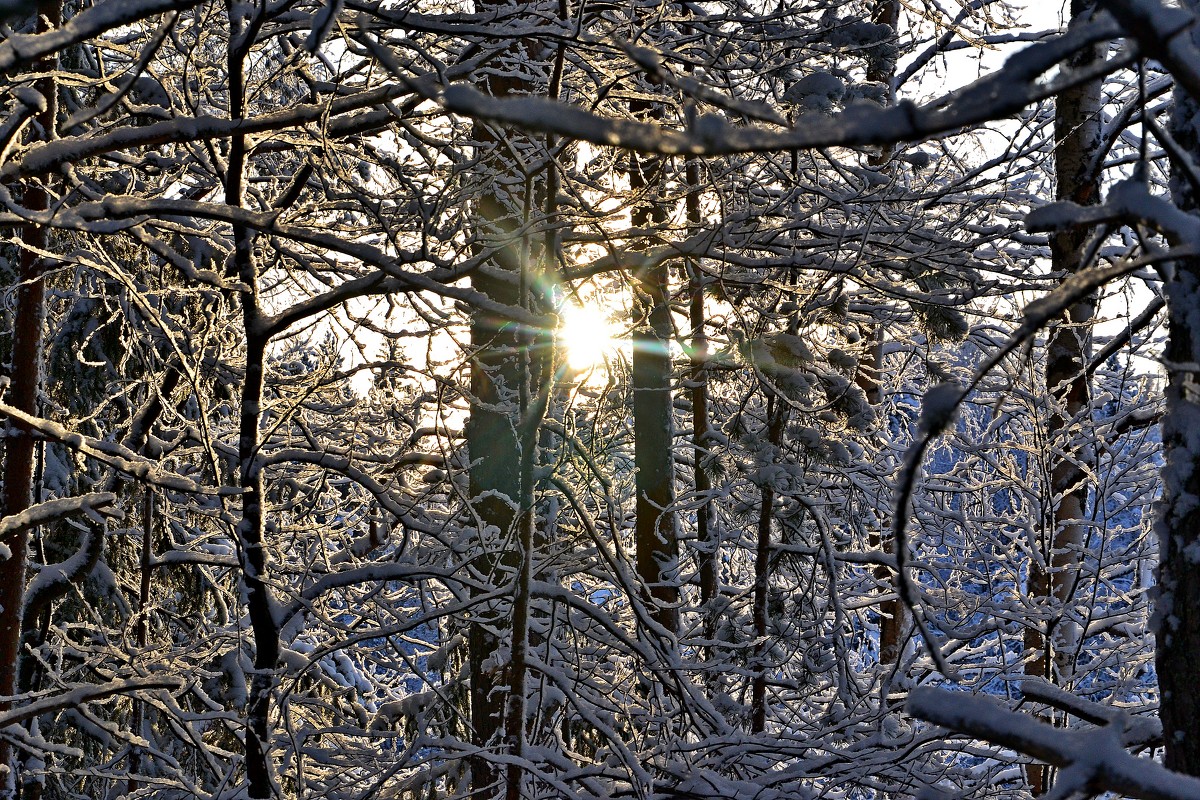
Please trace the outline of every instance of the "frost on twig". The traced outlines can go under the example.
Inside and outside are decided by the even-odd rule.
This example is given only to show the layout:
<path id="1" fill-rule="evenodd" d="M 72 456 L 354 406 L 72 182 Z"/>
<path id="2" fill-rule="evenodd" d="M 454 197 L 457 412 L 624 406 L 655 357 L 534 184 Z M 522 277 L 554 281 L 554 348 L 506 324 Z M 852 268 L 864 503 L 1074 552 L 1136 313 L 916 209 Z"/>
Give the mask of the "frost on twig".
<path id="1" fill-rule="evenodd" d="M 989 373 L 1021 345 L 1063 312 L 1101 286 L 1141 269 L 1147 262 L 1143 259 L 1131 259 L 1104 266 L 1096 266 L 1072 274 L 1051 292 L 1025 306 L 1022 323 L 977 371 L 965 388 L 945 383 L 930 390 L 924 399 L 916 436 L 906 452 L 896 491 L 892 534 L 898 565 L 898 590 L 902 600 L 914 613 L 914 620 L 940 672 L 950 678 L 952 674 L 922 616 L 917 613 L 918 591 L 906 572 L 908 556 L 907 532 L 911 500 L 924 456 L 933 440 L 952 422 L 955 410 Z M 1027 226 L 1031 232 L 1084 223 L 1095 224 L 1123 215 L 1154 213 L 1153 222 L 1161 228 L 1169 228 L 1168 238 L 1181 244 L 1173 252 L 1180 255 L 1189 252 L 1195 235 L 1179 218 L 1182 213 L 1165 203 L 1153 200 L 1138 182 L 1126 181 L 1111 189 L 1107 205 L 1093 208 L 1064 203 L 1045 206 L 1027 216 Z"/>
<path id="2" fill-rule="evenodd" d="M 955 674 L 946 661 L 939 643 L 926 623 L 923 611 L 919 607 L 919 590 L 907 571 L 910 558 L 907 527 L 912 495 L 923 458 L 930 443 L 952 423 L 957 409 L 970 391 L 950 382 L 932 387 L 927 391 L 923 399 L 916 437 L 905 453 L 894 512 L 893 539 L 897 569 L 897 590 L 901 600 L 911 613 L 914 622 L 939 672 L 954 679 Z"/>
<path id="3" fill-rule="evenodd" d="M 16 34 L 0 42 L 0 70 L 9 72 L 109 30 L 158 14 L 195 6 L 200 0 L 108 0 L 85 9 L 57 28 L 40 34 Z M 18 4 L 5 1 L 0 7 L 1 12 Z"/>

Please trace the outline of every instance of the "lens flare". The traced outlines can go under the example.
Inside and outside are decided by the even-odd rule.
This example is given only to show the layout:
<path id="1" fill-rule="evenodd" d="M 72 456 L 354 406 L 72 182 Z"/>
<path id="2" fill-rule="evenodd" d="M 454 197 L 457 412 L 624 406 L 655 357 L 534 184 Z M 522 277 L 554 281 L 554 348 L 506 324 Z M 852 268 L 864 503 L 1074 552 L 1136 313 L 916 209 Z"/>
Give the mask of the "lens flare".
<path id="1" fill-rule="evenodd" d="M 600 365 L 615 346 L 613 325 L 603 311 L 597 308 L 579 306 L 568 302 L 561 311 L 562 324 L 559 331 L 559 340 L 566 353 L 568 365 L 572 371 L 583 371 Z"/>

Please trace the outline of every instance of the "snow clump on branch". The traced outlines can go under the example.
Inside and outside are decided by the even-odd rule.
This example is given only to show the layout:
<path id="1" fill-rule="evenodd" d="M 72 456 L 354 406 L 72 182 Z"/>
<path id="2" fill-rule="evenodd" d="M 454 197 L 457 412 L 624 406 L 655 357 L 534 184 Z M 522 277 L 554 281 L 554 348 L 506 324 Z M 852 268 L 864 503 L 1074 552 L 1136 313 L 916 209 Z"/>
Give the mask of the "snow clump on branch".
<path id="1" fill-rule="evenodd" d="M 918 428 L 921 433 L 930 436 L 935 436 L 943 431 L 953 422 L 957 408 L 963 397 L 960 387 L 952 383 L 943 383 L 934 386 L 927 391 L 923 397 L 920 415 L 918 422 Z"/>

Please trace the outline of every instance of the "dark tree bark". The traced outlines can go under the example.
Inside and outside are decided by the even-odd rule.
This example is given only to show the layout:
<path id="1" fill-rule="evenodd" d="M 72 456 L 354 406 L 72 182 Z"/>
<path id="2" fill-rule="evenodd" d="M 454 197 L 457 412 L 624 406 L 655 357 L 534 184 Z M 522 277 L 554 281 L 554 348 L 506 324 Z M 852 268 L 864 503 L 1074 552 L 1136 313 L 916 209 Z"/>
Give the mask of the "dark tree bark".
<path id="1" fill-rule="evenodd" d="M 507 608 L 493 602 L 474 611 L 468 630 L 468 657 L 471 680 L 469 696 L 474 745 L 494 749 L 507 737 L 510 752 L 520 753 L 524 743 L 526 651 L 528 646 L 529 588 L 532 575 L 535 532 L 532 472 L 538 422 L 530 422 L 531 391 L 544 403 L 545 372 L 539 358 L 531 358 L 529 335 L 501 314 L 474 309 L 471 316 L 472 365 L 470 383 L 472 406 L 465 432 L 471 463 L 468 482 L 477 540 L 471 569 L 488 585 L 513 579 L 514 603 Z M 472 286 L 491 300 L 513 307 L 527 305 L 530 277 L 526 270 L 532 240 L 519 230 L 535 204 L 534 180 L 515 162 L 513 153 L 536 148 L 532 136 L 503 132 L 481 123 L 475 126 L 474 137 L 480 144 L 485 186 L 474 208 L 479 225 L 478 250 L 490 253 L 491 269 L 473 272 Z M 499 793 L 500 774 L 495 763 L 483 754 L 470 759 L 472 798 L 487 798 Z M 505 74 L 488 73 L 481 89 L 493 97 L 505 97 L 529 92 L 530 80 L 511 71 Z M 528 64 L 527 42 L 514 41 L 497 60 Z M 497 663 L 495 655 L 505 642 L 505 628 L 512 630 L 511 663 Z M 508 770 L 505 793 L 519 792 L 519 769 Z M 475 4 L 482 10 L 503 4 L 482 0 Z M 533 374 L 541 376 L 533 387 L 528 381 Z"/>
<path id="2" fill-rule="evenodd" d="M 907 625 L 907 610 L 897 597 L 879 603 L 879 661 L 881 665 L 892 666 L 898 663 L 902 651 L 904 631 Z M 859 360 L 856 381 L 873 407 L 878 407 L 882 401 L 882 376 L 884 345 L 884 325 L 877 323 L 867 332 L 868 344 Z M 889 103 L 895 102 L 895 82 L 899 47 L 896 33 L 871 51 L 867 61 L 867 79 L 887 86 Z M 897 0 L 877 0 L 872 9 L 872 23 L 889 26 L 894 32 L 899 29 L 900 5 Z M 883 169 L 891 169 L 894 146 L 884 146 L 869 158 L 869 164 Z M 869 544 L 874 548 L 890 551 L 893 547 L 889 537 L 885 538 L 881 532 L 871 531 Z M 891 569 L 881 565 L 872 572 L 881 585 L 890 586 L 895 584 Z"/>
<path id="3" fill-rule="evenodd" d="M 518 429 L 520 452 L 519 466 L 520 492 L 517 524 L 519 565 L 514 588 L 511 657 L 511 677 L 505 726 L 512 758 L 506 774 L 506 800 L 520 800 L 522 793 L 523 760 L 527 741 L 529 652 L 532 645 L 530 623 L 534 612 L 532 588 L 535 560 L 539 546 L 545 546 L 545 534 L 537 536 L 535 471 L 540 440 L 539 430 L 551 400 L 556 357 L 554 332 L 546 330 L 525 330 L 522 334 Z M 544 297 L 544 287 L 551 285 L 550 260 L 555 249 L 555 230 L 550 225 L 541 241 L 529 236 L 523 238 L 518 298 L 524 307 L 548 313 L 552 298 Z M 544 140 L 546 161 L 540 175 L 528 176 L 525 183 L 526 209 L 540 192 L 542 211 L 547 222 L 556 216 L 559 186 L 556 163 L 549 157 L 555 146 L 555 136 L 548 134 Z M 560 42 L 555 57 L 547 96 L 554 99 L 559 97 L 564 66 L 565 48 Z M 559 0 L 559 17 L 564 20 L 569 18 L 565 0 Z"/>
<path id="4" fill-rule="evenodd" d="M 1175 261 L 1166 283 L 1168 339 L 1162 360 L 1167 374 L 1166 409 L 1161 427 L 1166 464 L 1163 473 L 1163 495 L 1159 511 L 1160 561 L 1157 596 L 1155 603 L 1156 663 L 1161 695 L 1160 710 L 1167 768 L 1200 777 L 1200 736 L 1196 736 L 1196 723 L 1200 718 L 1200 683 L 1196 672 L 1200 659 L 1200 572 L 1191 553 L 1200 547 L 1200 442 L 1196 441 L 1200 424 L 1200 379 L 1194 366 L 1200 358 L 1200 258 L 1190 257 Z M 1176 84 L 1170 131 L 1176 142 L 1194 160 L 1200 159 L 1200 101 Z M 1200 197 L 1188 178 L 1172 169 L 1171 196 L 1178 208 L 1200 217 Z M 1200 32 L 1194 26 L 1180 35 L 1191 38 L 1193 45 L 1200 45 Z M 1200 2 L 1187 0 L 1181 5 L 1193 13 L 1200 11 Z"/>
<path id="5" fill-rule="evenodd" d="M 1088 493 L 1086 475 L 1078 465 L 1079 453 L 1071 445 L 1071 428 L 1088 407 L 1088 388 L 1085 370 L 1089 355 L 1088 326 L 1096 311 L 1094 297 L 1073 305 L 1048 331 L 1045 370 L 1046 392 L 1054 399 L 1047 427 L 1047 439 L 1058 444 L 1049 453 L 1051 507 L 1046 526 L 1049 541 L 1043 541 L 1029 564 L 1027 594 L 1051 616 L 1035 621 L 1025 629 L 1026 674 L 1053 681 L 1069 670 L 1067 649 L 1056 647 L 1056 642 L 1066 643 L 1062 611 L 1072 595 L 1077 576 L 1079 553 L 1086 536 L 1085 512 Z M 1100 81 L 1089 81 L 1059 94 L 1055 103 L 1055 159 L 1056 199 L 1087 205 L 1099 202 L 1099 180 L 1091 166 L 1102 136 L 1100 113 L 1101 91 Z M 1080 270 L 1089 229 L 1079 227 L 1054 234 L 1049 241 L 1054 273 L 1067 276 Z M 1031 791 L 1036 796 L 1044 793 L 1048 788 L 1048 767 L 1033 763 L 1026 769 Z M 1102 56 L 1099 45 L 1079 51 L 1066 66 L 1072 69 L 1086 69 Z M 1092 0 L 1072 0 L 1071 24 L 1087 23 L 1095 7 Z"/>
<path id="6" fill-rule="evenodd" d="M 771 564 L 771 536 L 775 498 L 774 488 L 765 481 L 760 491 L 760 511 L 757 530 L 752 617 L 754 635 L 757 642 L 753 652 L 753 676 L 751 686 L 751 732 L 758 733 L 765 731 L 766 715 L 767 660 L 771 649 L 768 638 L 769 618 L 769 595 Z M 767 439 L 770 452 L 777 458 L 788 416 L 788 405 L 772 393 L 767 399 L 767 416 L 768 422 Z"/>
<path id="7" fill-rule="evenodd" d="M 135 643 L 139 651 L 144 651 L 147 645 L 149 629 L 149 604 L 154 556 L 153 547 L 154 515 L 154 493 L 151 487 L 145 487 L 142 508 L 142 537 L 139 564 L 139 588 L 136 608 Z M 139 789 L 140 783 L 137 777 L 143 766 L 142 749 L 133 745 L 130 749 L 126 789 L 127 794 L 132 794 Z M 139 698 L 134 698 L 131 728 L 135 735 L 145 737 L 146 702 Z"/>
<path id="8" fill-rule="evenodd" d="M 473 570 L 483 579 L 504 581 L 514 569 L 512 553 L 499 550 L 512 534 L 516 521 L 515 504 L 521 496 L 520 472 L 512 467 L 521 460 L 515 415 L 516 393 L 521 374 L 517 353 L 520 342 L 515 327 L 493 313 L 477 311 L 472 315 L 471 340 L 475 354 L 471 371 L 472 408 L 465 432 L 470 459 L 469 486 L 472 513 L 479 528 Z M 501 667 L 493 658 L 501 644 L 499 608 L 480 608 L 472 617 L 468 632 L 471 720 L 474 744 L 483 747 L 494 745 L 500 734 L 505 681 Z M 495 301 L 517 305 L 516 281 L 506 281 L 478 272 L 472 279 L 473 287 Z M 471 762 L 472 796 L 486 798 L 498 778 L 493 763 L 484 757 L 474 757 Z M 477 206 L 477 213 L 492 231 L 504 230 L 506 218 L 497 197 L 484 197 Z"/>
<path id="9" fill-rule="evenodd" d="M 532 582 L 537 548 L 535 540 L 535 488 L 534 471 L 538 449 L 538 429 L 546 411 L 550 395 L 550 348 L 543 332 L 527 335 L 522 351 L 522 362 L 519 435 L 520 453 L 519 462 L 520 494 L 517 520 L 518 564 L 513 596 L 513 613 L 509 694 L 505 730 L 513 760 L 508 767 L 506 779 L 506 800 L 520 800 L 523 767 L 518 761 L 524 757 L 527 733 L 526 722 L 528 716 L 527 679 L 529 671 L 530 623 L 533 612 Z M 522 280 L 522 288 L 527 297 L 529 281 Z"/>
<path id="10" fill-rule="evenodd" d="M 23 242 L 19 266 L 16 313 L 14 323 L 11 381 L 7 401 L 26 414 L 37 415 L 41 371 L 45 314 L 42 252 L 48 251 L 50 242 L 48 228 L 30 223 L 20 232 Z M 5 543 L 10 551 L 9 557 L 0 563 L 0 698 L 10 698 L 17 690 L 29 533 L 21 532 Z M 29 507 L 32 501 L 36 441 L 27 427 L 18 422 L 10 421 L 5 447 L 3 474 L 4 515 L 17 514 Z M 58 59 L 53 55 L 36 61 L 33 69 L 43 75 L 34 83 L 45 104 L 33 122 L 45 142 L 54 138 L 57 113 L 57 90 L 53 74 Z M 47 184 L 52 176 L 38 175 L 26 183 L 22 199 L 24 206 L 32 212 L 49 209 L 50 194 Z M 40 0 L 36 7 L 38 33 L 60 27 L 62 20 L 59 0 Z M 0 764 L 9 770 L 4 780 L 3 794 L 10 795 L 17 791 L 9 740 L 0 740 Z M 4 699 L 0 701 L 0 712 L 11 709 L 11 701 Z"/>
<path id="11" fill-rule="evenodd" d="M 670 632 L 678 631 L 680 591 L 676 579 L 679 549 L 674 512 L 674 473 L 670 343 L 671 335 L 669 268 L 665 262 L 638 269 L 634 276 L 634 317 L 632 375 L 636 508 L 635 534 L 637 570 L 652 603 L 655 620 Z M 659 158 L 630 154 L 630 190 L 639 197 L 632 213 L 633 227 L 650 231 L 666 222 L 667 215 L 657 193 L 663 162 Z M 640 101 L 630 104 L 636 116 L 657 111 L 652 104 Z"/>
<path id="12" fill-rule="evenodd" d="M 892 667 L 897 664 L 903 649 L 904 633 L 908 623 L 908 613 L 900 598 L 896 596 L 879 603 L 879 664 Z M 883 324 L 876 324 L 869 334 L 868 344 L 860 357 L 855 381 L 862 390 L 868 402 L 876 408 L 883 402 L 881 369 L 882 371 L 885 337 Z M 889 551 L 893 548 L 891 537 L 885 537 L 880 530 L 872 530 L 869 534 L 869 544 L 871 548 Z M 886 566 L 878 565 L 873 570 L 873 575 L 881 586 L 891 586 L 895 584 L 892 570 Z"/>
<path id="13" fill-rule="evenodd" d="M 707 463 L 712 442 L 710 436 L 708 371 L 706 365 L 709 354 L 709 344 L 706 330 L 705 277 L 698 262 L 689 262 L 689 321 L 691 330 L 689 386 L 693 431 L 693 472 L 694 488 L 699 504 L 696 510 L 698 567 L 701 611 L 704 620 L 703 637 L 710 642 L 715 638 L 717 609 L 712 605 L 719 591 L 717 568 L 720 545 L 711 497 L 712 484 Z M 701 223 L 700 196 L 701 164 L 693 159 L 687 162 L 685 169 L 687 185 L 686 210 L 689 233 L 697 232 Z"/>
<path id="14" fill-rule="evenodd" d="M 268 798 L 273 795 L 274 779 L 270 753 L 271 743 L 270 705 L 280 653 L 280 632 L 273 614 L 264 539 L 264 491 L 261 467 L 257 464 L 260 444 L 260 421 L 265 379 L 265 356 L 270 337 L 265 335 L 259 292 L 259 277 L 254 251 L 254 233 L 248 226 L 233 223 L 233 252 L 227 272 L 248 287 L 240 293 L 243 328 L 246 339 L 246 362 L 239 414 L 238 479 L 242 494 L 242 507 L 237 532 L 242 563 L 241 570 L 255 650 L 245 733 L 245 758 L 249 798 Z M 227 67 L 229 79 L 229 117 L 239 119 L 245 116 L 245 66 L 262 20 L 261 7 L 256 8 L 248 20 L 231 12 Z M 246 136 L 238 134 L 231 137 L 225 189 L 225 204 L 241 208 L 244 204 L 246 170 L 248 165 Z"/>

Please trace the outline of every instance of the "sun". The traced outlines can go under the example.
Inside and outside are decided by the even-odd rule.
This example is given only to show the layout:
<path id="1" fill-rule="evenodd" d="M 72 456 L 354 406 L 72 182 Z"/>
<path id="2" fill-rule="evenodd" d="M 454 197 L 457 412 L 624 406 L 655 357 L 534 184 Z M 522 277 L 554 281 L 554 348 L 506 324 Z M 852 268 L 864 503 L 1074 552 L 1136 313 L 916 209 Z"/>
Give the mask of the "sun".
<path id="1" fill-rule="evenodd" d="M 599 308 L 581 306 L 568 301 L 560 311 L 562 322 L 558 334 L 560 342 L 566 353 L 569 368 L 576 372 L 590 369 L 603 363 L 605 357 L 617 347 L 613 325 L 606 314 Z"/>

